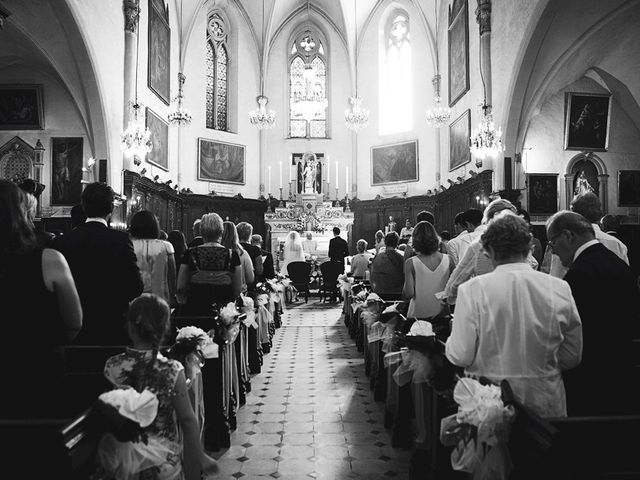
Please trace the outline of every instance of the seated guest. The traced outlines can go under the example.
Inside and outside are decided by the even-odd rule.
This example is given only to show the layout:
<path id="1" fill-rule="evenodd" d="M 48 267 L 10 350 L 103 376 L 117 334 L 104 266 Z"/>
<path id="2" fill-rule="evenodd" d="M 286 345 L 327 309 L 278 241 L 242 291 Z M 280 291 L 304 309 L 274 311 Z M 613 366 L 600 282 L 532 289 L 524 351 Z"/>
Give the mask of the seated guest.
<path id="1" fill-rule="evenodd" d="M 384 234 L 381 230 L 377 230 L 375 234 L 375 251 L 376 255 L 378 253 L 385 248 L 384 239 Z"/>
<path id="2" fill-rule="evenodd" d="M 306 235 L 306 239 L 302 241 L 304 253 L 307 255 L 315 254 L 317 250 L 317 241 L 313 240 L 313 236 L 311 232 L 307 232 Z"/>
<path id="3" fill-rule="evenodd" d="M 258 276 L 258 281 L 263 282 L 268 279 L 272 279 L 276 277 L 273 258 L 273 255 L 269 252 L 263 249 L 262 250 L 263 241 L 262 236 L 258 234 L 253 234 L 251 237 L 251 244 L 259 248 L 260 248 L 263 259 L 263 274 Z"/>
<path id="4" fill-rule="evenodd" d="M 453 269 L 453 264 L 449 259 L 448 255 L 440 253 L 438 249 L 440 240 L 433 226 L 428 222 L 424 221 L 418 223 L 413 230 L 412 241 L 413 248 L 416 254 L 405 262 L 404 271 L 404 281 L 403 296 L 405 300 L 410 300 L 407 316 L 415 318 L 430 318 L 439 315 L 446 306 L 435 297 L 436 293 L 443 291 L 450 274 Z"/>
<path id="5" fill-rule="evenodd" d="M 151 211 L 143 210 L 138 212 L 132 217 L 130 227 L 130 234 L 144 286 L 144 292 L 157 295 L 171 305 L 175 303 L 176 279 L 176 267 L 172 243 L 158 238 L 160 230 L 157 218 Z"/>
<path id="6" fill-rule="evenodd" d="M 396 250 L 399 240 L 399 235 L 395 232 L 390 232 L 385 237 L 385 250 L 378 253 L 373 260 L 370 269 L 371 273 L 370 276 L 373 291 L 379 295 L 382 299 L 399 299 L 402 293 L 404 281 L 404 260 L 401 253 Z"/>
<path id="7" fill-rule="evenodd" d="M 405 223 L 405 225 L 401 230 L 400 236 L 401 242 L 406 243 L 410 238 L 412 234 L 413 230 L 411 223 L 409 219 L 407 219 Z"/>
<path id="8" fill-rule="evenodd" d="M 504 215 L 490 223 L 481 238 L 482 245 L 495 269 L 491 272 L 476 277 L 460 285 L 452 332 L 446 343 L 446 356 L 454 364 L 464 368 L 468 375 L 476 377 L 484 376 L 497 383 L 504 379 L 509 382 L 517 399 L 542 417 L 561 417 L 567 415 L 566 398 L 561 372 L 575 367 L 580 363 L 582 351 L 582 329 L 579 315 L 568 284 L 561 280 L 531 269 L 527 261 L 530 250 L 530 235 L 528 226 L 524 220 L 514 215 Z"/>
<path id="9" fill-rule="evenodd" d="M 584 339 L 584 353 L 581 365 L 565 375 L 569 415 L 590 415 L 627 413 L 634 406 L 638 414 L 638 404 L 633 395 L 638 386 L 631 384 L 633 364 L 631 339 L 637 334 L 638 320 L 638 294 L 635 279 L 628 265 L 602 243 L 598 241 L 591 222 L 575 212 L 562 211 L 553 215 L 547 222 L 547 238 L 554 253 L 568 270 L 564 278 L 569 285 L 582 320 Z M 593 383 L 605 380 L 605 384 L 597 385 Z"/>
<path id="10" fill-rule="evenodd" d="M 340 235 L 341 232 L 339 227 L 334 227 L 333 230 L 334 238 L 331 239 L 329 243 L 328 255 L 331 261 L 338 262 L 342 264 L 344 269 L 344 260 L 349 254 L 348 245 L 346 241 Z"/>
<path id="11" fill-rule="evenodd" d="M 188 247 L 187 248 L 186 240 L 184 235 L 181 231 L 177 230 L 171 230 L 168 235 L 168 240 L 172 245 L 174 249 L 174 257 L 176 265 L 178 266 L 182 263 L 182 258 Z"/>
<path id="12" fill-rule="evenodd" d="M 468 247 L 460 261 L 452 273 L 447 283 L 445 290 L 448 303 L 452 306 L 456 301 L 457 291 L 460 285 L 475 276 L 481 275 L 493 271 L 494 267 L 492 263 L 484 253 L 482 249 L 481 239 L 477 237 Z M 515 215 L 516 209 L 510 201 L 503 199 L 495 199 L 485 209 L 483 217 L 483 224 L 486 225 L 478 230 L 483 232 L 498 213 L 505 211 Z M 536 269 L 538 265 L 535 259 L 530 254 L 527 258 L 531 268 Z"/>
<path id="13" fill-rule="evenodd" d="M 289 263 L 301 261 L 305 261 L 302 242 L 299 233 L 295 231 L 291 231 L 287 236 L 285 240 L 282 255 L 282 264 L 279 272 L 283 275 L 288 275 L 287 267 Z"/>
<path id="14" fill-rule="evenodd" d="M 203 472 L 207 474 L 212 474 L 218 471 L 217 462 L 205 454 L 200 441 L 198 423 L 188 396 L 184 368 L 180 362 L 164 357 L 159 351 L 170 328 L 170 312 L 168 304 L 159 297 L 151 294 L 143 294 L 132 302 L 128 315 L 127 327 L 133 346 L 127 348 L 126 352 L 107 359 L 104 369 L 105 378 L 116 388 L 132 388 L 141 393 L 146 387 L 157 396 L 159 402 L 157 416 L 144 433 L 157 440 L 168 450 L 164 454 L 166 462 L 135 474 L 141 478 L 166 479 L 173 478 L 200 479 Z M 134 476 L 127 475 L 123 478 L 133 478 Z"/>
<path id="15" fill-rule="evenodd" d="M 263 274 L 263 260 L 260 248 L 250 244 L 253 229 L 252 225 L 246 222 L 241 222 L 237 224 L 237 234 L 238 234 L 241 247 L 249 254 L 253 264 L 255 277 Z M 248 290 L 253 291 L 255 287 L 255 278 L 254 281 L 248 282 Z"/>
<path id="16" fill-rule="evenodd" d="M 241 263 L 242 283 L 241 291 L 246 294 L 248 290 L 248 284 L 255 284 L 255 277 L 253 263 L 249 255 L 240 244 L 235 224 L 232 222 L 225 221 L 223 224 L 223 232 L 221 244 L 225 247 L 237 253 L 240 258 Z"/>
<path id="17" fill-rule="evenodd" d="M 7 367 L 4 376 L 5 388 L 0 398 L 0 410 L 12 417 L 37 417 L 51 413 L 54 406 L 50 396 L 56 393 L 64 371 L 64 356 L 62 345 L 73 340 L 80 330 L 82 323 L 82 313 L 79 297 L 67 261 L 57 250 L 39 247 L 32 228 L 27 218 L 26 195 L 12 182 L 0 179 L 0 298 L 2 305 L 3 345 L 0 351 L 0 358 Z"/>
<path id="18" fill-rule="evenodd" d="M 193 247 L 198 246 L 204 243 L 204 240 L 201 234 L 201 229 L 200 227 L 201 219 L 196 219 L 193 223 L 192 229 L 193 233 L 193 238 L 188 244 L 189 248 Z"/>
<path id="19" fill-rule="evenodd" d="M 182 305 L 180 311 L 181 315 L 209 315 L 212 311 L 212 304 L 225 304 L 235 300 L 241 292 L 242 282 L 241 262 L 238 253 L 222 246 L 223 222 L 220 216 L 216 212 L 203 215 L 200 225 L 204 243 L 198 246 L 189 248 L 183 257 L 178 276 L 178 300 Z"/>
<path id="20" fill-rule="evenodd" d="M 426 221 L 430 223 L 435 226 L 435 217 L 431 212 L 427 211 L 422 211 L 417 214 L 416 220 L 416 224 L 422 221 Z M 404 250 L 404 259 L 405 261 L 411 257 L 415 255 L 411 243 L 411 238 Z"/>
<path id="21" fill-rule="evenodd" d="M 88 218 L 84 224 L 64 235 L 56 245 L 68 261 L 81 300 L 83 312 L 83 327 L 75 343 L 89 345 L 122 345 L 128 341 L 125 330 L 125 317 L 130 301 L 142 293 L 144 287 L 131 240 L 127 233 L 110 229 L 107 224 L 113 209 L 114 193 L 107 184 L 93 183 L 86 186 L 82 194 L 82 206 Z"/>
<path id="22" fill-rule="evenodd" d="M 358 253 L 352 257 L 351 262 L 351 272 L 355 278 L 360 279 L 364 279 L 366 276 L 366 274 L 369 270 L 369 265 L 371 261 L 371 255 L 366 252 L 367 246 L 367 242 L 363 239 L 359 239 L 356 245 L 356 249 Z"/>

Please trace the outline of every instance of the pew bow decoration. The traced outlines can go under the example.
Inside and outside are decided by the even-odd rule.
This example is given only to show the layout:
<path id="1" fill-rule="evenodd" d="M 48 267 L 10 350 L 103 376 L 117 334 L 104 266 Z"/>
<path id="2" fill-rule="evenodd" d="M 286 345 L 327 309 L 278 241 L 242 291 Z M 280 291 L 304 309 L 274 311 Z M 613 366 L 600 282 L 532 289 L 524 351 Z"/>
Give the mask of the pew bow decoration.
<path id="1" fill-rule="evenodd" d="M 188 326 L 178 329 L 175 344 L 169 349 L 169 356 L 181 362 L 185 369 L 185 374 L 188 385 L 191 385 L 200 372 L 205 360 L 219 357 L 219 347 L 213 340 L 210 334 L 197 327 L 192 326 Z"/>

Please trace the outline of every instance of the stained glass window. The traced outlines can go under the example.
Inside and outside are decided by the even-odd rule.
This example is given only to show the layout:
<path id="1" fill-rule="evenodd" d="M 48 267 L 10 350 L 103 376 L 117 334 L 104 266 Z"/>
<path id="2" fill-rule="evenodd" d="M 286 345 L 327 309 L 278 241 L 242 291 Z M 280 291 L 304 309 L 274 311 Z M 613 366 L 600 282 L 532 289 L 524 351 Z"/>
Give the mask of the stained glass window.
<path id="1" fill-rule="evenodd" d="M 379 51 L 380 58 L 379 76 L 380 134 L 390 134 L 408 131 L 412 129 L 412 101 L 413 97 L 412 74 L 412 50 L 410 40 L 409 18 L 406 13 L 397 11 L 388 17 L 385 23 L 383 42 Z"/>
<path id="2" fill-rule="evenodd" d="M 227 36 L 226 26 L 219 14 L 213 14 L 210 18 L 207 27 L 206 75 L 206 128 L 228 131 L 228 51 L 226 46 Z"/>
<path id="3" fill-rule="evenodd" d="M 289 63 L 289 90 L 290 94 L 289 113 L 289 137 L 306 138 L 327 138 L 327 133 L 327 97 L 326 93 L 327 79 L 327 72 L 325 51 L 322 42 L 314 32 L 307 30 L 291 44 Z"/>

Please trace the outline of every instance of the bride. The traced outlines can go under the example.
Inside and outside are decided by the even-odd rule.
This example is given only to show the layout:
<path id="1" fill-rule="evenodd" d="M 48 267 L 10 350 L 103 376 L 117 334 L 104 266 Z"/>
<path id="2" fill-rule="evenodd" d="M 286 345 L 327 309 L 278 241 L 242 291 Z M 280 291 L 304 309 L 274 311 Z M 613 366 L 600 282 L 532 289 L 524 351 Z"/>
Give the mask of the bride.
<path id="1" fill-rule="evenodd" d="M 305 259 L 301 237 L 297 231 L 291 231 L 286 238 L 283 249 L 283 261 L 280 273 L 288 276 L 287 267 L 289 263 L 299 261 L 305 261 Z"/>

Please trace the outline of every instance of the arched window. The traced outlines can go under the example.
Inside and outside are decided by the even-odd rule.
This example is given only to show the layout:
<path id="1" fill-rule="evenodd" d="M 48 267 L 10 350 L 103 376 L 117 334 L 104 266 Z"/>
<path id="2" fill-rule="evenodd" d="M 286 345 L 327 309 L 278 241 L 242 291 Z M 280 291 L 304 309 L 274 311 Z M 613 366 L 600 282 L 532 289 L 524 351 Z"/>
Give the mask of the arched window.
<path id="1" fill-rule="evenodd" d="M 207 26 L 206 78 L 206 128 L 228 131 L 228 69 L 229 61 L 227 45 L 228 34 L 225 23 L 219 14 L 215 13 L 210 16 Z"/>
<path id="2" fill-rule="evenodd" d="M 390 134 L 408 131 L 412 129 L 412 118 L 413 114 L 412 103 L 413 97 L 412 74 L 412 56 L 410 38 L 410 27 L 409 18 L 405 11 L 395 10 L 384 20 L 382 42 L 379 51 L 379 89 L 380 121 L 379 126 L 380 134 Z"/>
<path id="3" fill-rule="evenodd" d="M 308 29 L 292 42 L 289 54 L 289 90 L 290 94 L 289 109 L 289 137 L 327 138 L 327 62 L 325 48 L 320 37 Z"/>

